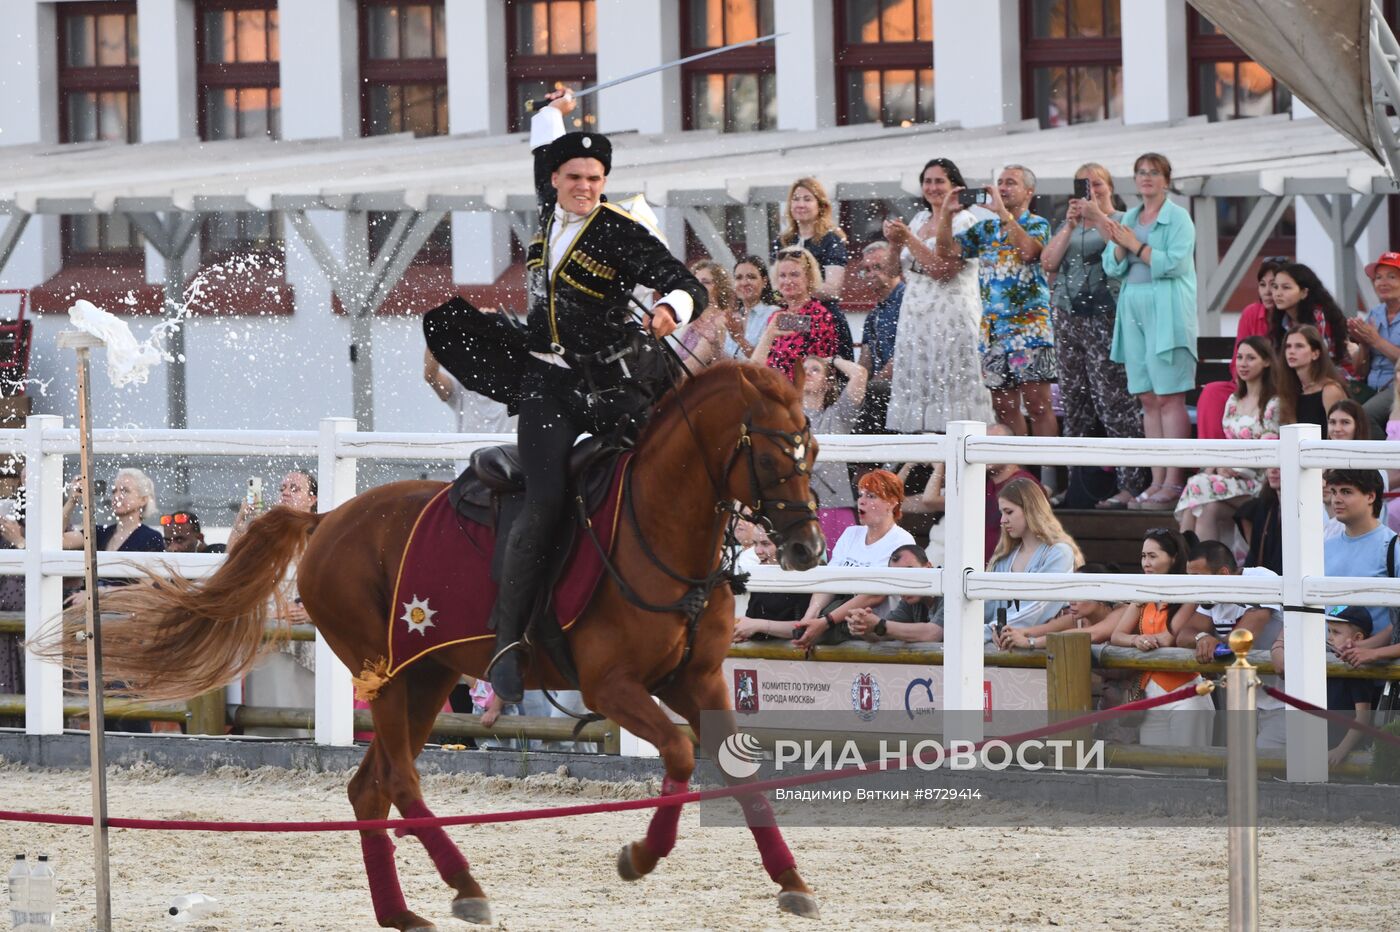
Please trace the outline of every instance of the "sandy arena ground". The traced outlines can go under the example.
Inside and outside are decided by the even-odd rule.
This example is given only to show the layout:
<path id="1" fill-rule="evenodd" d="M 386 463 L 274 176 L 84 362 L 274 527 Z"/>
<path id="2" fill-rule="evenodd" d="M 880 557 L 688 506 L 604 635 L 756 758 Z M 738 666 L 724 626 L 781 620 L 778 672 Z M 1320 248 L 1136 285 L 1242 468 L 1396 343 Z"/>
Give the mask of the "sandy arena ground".
<path id="1" fill-rule="evenodd" d="M 694 807 L 686 809 L 676 852 L 637 886 L 621 882 L 613 869 L 617 849 L 644 833 L 645 812 L 450 829 L 491 897 L 499 929 L 559 929 L 992 929 L 1043 927 L 1177 930 L 1226 926 L 1226 829 L 1027 828 L 789 829 L 786 836 L 821 903 L 823 919 L 812 924 L 777 913 L 775 893 L 745 829 L 701 828 Z M 164 909 L 175 895 L 198 890 L 222 901 L 219 916 L 196 929 L 375 929 L 355 833 L 215 835 L 119 830 L 111 834 L 114 927 L 123 930 L 167 928 Z M 1400 829 L 1355 823 L 1261 831 L 1262 929 L 1395 929 L 1400 908 Z M 198 778 L 142 767 L 112 771 L 109 783 L 112 815 L 198 819 L 322 820 L 351 818 L 343 787 L 349 774 L 229 770 Z M 425 777 L 425 798 L 438 814 L 524 809 L 651 794 L 648 784 L 600 784 L 551 775 L 521 781 L 471 775 Z M 60 906 L 56 928 L 82 930 L 91 919 L 91 839 L 88 829 L 0 822 L 0 853 L 6 861 L 20 849 L 56 858 Z M 91 795 L 85 772 L 31 770 L 0 762 L 0 808 L 69 813 L 87 813 Z M 449 917 L 449 895 L 416 840 L 399 841 L 398 860 L 408 904 L 446 929 L 467 927 Z"/>

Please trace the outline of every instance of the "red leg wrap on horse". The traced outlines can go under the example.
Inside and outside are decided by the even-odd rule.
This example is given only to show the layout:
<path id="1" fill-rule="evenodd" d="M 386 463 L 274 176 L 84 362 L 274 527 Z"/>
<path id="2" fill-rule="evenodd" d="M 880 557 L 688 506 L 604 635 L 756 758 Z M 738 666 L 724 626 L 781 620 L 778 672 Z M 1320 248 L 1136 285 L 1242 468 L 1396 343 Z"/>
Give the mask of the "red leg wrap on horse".
<path id="1" fill-rule="evenodd" d="M 409 834 L 417 836 L 424 846 L 443 880 L 447 881 L 470 866 L 467 860 L 441 827 L 435 826 L 417 829 L 404 829 L 396 830 L 400 835 Z M 433 814 L 420 799 L 415 801 L 401 811 L 404 818 L 433 818 Z"/>
<path id="2" fill-rule="evenodd" d="M 766 798 L 755 796 L 741 798 L 745 816 L 760 852 L 762 863 L 772 879 L 776 882 L 783 873 L 795 867 L 795 860 L 776 824 L 776 819 Z"/>
<path id="3" fill-rule="evenodd" d="M 665 857 L 670 853 L 676 843 L 678 824 L 681 813 L 681 805 L 658 807 L 651 820 L 645 838 L 645 846 L 655 857 Z M 663 780 L 662 789 L 662 796 L 688 792 L 688 781 L 674 781 L 668 777 Z"/>
<path id="4" fill-rule="evenodd" d="M 394 858 L 395 845 L 386 833 L 378 832 L 361 835 L 362 853 L 367 872 L 370 891 L 377 921 L 383 923 L 407 911 L 406 903 L 398 880 Z"/>

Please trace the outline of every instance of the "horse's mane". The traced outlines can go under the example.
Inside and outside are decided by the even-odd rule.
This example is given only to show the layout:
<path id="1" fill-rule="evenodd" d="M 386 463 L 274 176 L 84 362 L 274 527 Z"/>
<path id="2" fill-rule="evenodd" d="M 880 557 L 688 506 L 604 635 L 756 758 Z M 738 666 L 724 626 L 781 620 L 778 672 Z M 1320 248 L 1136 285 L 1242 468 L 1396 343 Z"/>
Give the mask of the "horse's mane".
<path id="1" fill-rule="evenodd" d="M 800 405 L 800 396 L 794 385 L 778 370 L 751 363 L 721 359 L 683 381 L 664 395 L 657 404 L 650 420 L 638 441 L 639 446 L 650 438 L 652 434 L 669 430 L 669 423 L 678 415 L 683 405 L 695 403 L 701 398 L 720 390 L 733 390 L 738 378 L 746 381 L 758 392 L 778 404 L 786 406 Z"/>

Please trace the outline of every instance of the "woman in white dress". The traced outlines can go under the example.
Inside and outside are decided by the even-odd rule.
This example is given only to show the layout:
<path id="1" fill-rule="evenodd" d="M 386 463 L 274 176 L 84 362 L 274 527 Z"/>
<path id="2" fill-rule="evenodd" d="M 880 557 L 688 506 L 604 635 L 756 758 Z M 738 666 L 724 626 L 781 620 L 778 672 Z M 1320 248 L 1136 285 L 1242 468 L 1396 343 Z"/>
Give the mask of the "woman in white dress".
<path id="1" fill-rule="evenodd" d="M 896 334 L 887 429 L 899 433 L 944 432 L 950 420 L 994 421 L 990 395 L 983 383 L 979 345 L 982 310 L 976 258 L 949 260 L 936 255 L 934 247 L 939 213 L 951 213 L 954 235 L 973 225 L 977 218 L 949 195 L 953 189 L 967 186 L 955 163 L 938 157 L 927 163 L 920 176 L 925 207 L 907 223 L 895 219 L 884 224 L 884 236 L 895 248 L 890 250 L 891 264 L 898 263 L 907 281 Z"/>

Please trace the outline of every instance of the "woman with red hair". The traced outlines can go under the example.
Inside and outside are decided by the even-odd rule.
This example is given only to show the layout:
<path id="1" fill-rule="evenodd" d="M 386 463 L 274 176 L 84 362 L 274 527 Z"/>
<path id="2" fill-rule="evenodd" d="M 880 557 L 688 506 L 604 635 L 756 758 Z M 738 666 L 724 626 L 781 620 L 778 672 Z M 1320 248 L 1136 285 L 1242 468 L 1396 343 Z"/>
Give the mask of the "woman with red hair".
<path id="1" fill-rule="evenodd" d="M 904 495 L 903 482 L 891 471 L 880 469 L 866 474 L 859 479 L 857 507 L 859 524 L 846 529 L 832 547 L 828 565 L 835 567 L 887 567 L 891 554 L 901 546 L 915 543 L 912 535 L 897 524 Z M 809 649 L 817 644 L 831 629 L 843 624 L 852 611 L 863 608 L 880 609 L 886 600 L 884 596 L 860 595 L 849 597 L 832 609 L 831 605 L 841 597 L 831 593 L 814 593 L 798 628 L 805 628 L 796 642 L 798 647 Z"/>

